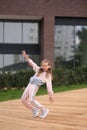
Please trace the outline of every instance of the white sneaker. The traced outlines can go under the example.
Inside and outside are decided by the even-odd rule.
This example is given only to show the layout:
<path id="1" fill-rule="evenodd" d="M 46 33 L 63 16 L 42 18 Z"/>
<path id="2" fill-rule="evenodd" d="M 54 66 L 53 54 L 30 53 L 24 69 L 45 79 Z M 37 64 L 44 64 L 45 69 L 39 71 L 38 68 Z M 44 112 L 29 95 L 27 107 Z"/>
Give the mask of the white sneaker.
<path id="1" fill-rule="evenodd" d="M 49 109 L 46 109 L 42 110 L 40 117 L 41 118 L 43 119 L 44 118 L 48 115 Z"/>
<path id="2" fill-rule="evenodd" d="M 38 109 L 34 109 L 33 112 L 33 117 L 37 117 L 39 113 L 40 110 Z"/>

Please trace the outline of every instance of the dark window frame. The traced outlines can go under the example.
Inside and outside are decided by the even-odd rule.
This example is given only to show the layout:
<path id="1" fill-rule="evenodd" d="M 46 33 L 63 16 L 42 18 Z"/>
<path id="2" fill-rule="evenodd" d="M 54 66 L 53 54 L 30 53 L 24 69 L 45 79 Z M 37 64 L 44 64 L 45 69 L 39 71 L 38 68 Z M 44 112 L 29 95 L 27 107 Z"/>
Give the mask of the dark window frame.
<path id="1" fill-rule="evenodd" d="M 74 26 L 75 25 L 79 25 L 77 26 L 82 25 L 86 26 L 87 24 L 87 16 L 86 18 L 84 17 L 55 17 L 55 25 L 68 25 L 66 26 L 70 25 Z"/>

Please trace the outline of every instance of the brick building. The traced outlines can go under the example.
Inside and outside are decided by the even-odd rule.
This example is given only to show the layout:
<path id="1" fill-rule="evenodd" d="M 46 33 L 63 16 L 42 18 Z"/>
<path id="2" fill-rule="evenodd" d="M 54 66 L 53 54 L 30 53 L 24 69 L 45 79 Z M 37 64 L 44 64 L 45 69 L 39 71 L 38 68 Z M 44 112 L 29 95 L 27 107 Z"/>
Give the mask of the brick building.
<path id="1" fill-rule="evenodd" d="M 74 1 L 66 0 L 0 0 L 0 21 L 5 22 L 3 21 L 7 21 L 26 22 L 35 22 L 39 23 L 39 37 L 38 44 L 24 44 L 18 45 L 20 44 L 14 44 L 8 43 L 8 44 L 1 42 L 0 45 L 0 54 L 19 54 L 21 53 L 21 49 L 25 49 L 28 53 L 28 51 L 32 54 L 38 54 L 40 55 L 40 59 L 47 58 L 49 58 L 53 63 L 54 66 L 54 39 L 55 31 L 54 33 L 55 24 L 65 24 L 66 22 L 66 25 L 71 23 L 72 24 L 87 25 L 87 1 L 85 0 L 72 0 Z"/>

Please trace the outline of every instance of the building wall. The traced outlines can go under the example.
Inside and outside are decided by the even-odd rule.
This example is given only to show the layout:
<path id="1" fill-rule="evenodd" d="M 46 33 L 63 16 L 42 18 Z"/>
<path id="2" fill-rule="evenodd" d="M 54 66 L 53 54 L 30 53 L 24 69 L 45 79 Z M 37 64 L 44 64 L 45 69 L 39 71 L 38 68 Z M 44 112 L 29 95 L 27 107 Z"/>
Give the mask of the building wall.
<path id="1" fill-rule="evenodd" d="M 17 14 L 20 15 L 37 16 L 46 16 L 50 15 L 57 16 L 74 16 L 87 17 L 87 1 L 85 0 L 72 0 L 74 1 L 66 0 L 36 0 L 38 1 L 32 0 L 0 0 L 0 14 L 3 15 L 8 15 L 6 14 L 11 15 L 9 14 L 13 15 Z"/>
<path id="2" fill-rule="evenodd" d="M 55 16 L 75 17 L 86 17 L 87 19 L 87 1 L 85 0 L 51 0 L 0 0 L 0 19 L 6 19 L 10 18 L 17 19 L 39 19 L 41 22 L 41 59 L 46 58 L 48 58 L 54 62 L 54 32 Z"/>

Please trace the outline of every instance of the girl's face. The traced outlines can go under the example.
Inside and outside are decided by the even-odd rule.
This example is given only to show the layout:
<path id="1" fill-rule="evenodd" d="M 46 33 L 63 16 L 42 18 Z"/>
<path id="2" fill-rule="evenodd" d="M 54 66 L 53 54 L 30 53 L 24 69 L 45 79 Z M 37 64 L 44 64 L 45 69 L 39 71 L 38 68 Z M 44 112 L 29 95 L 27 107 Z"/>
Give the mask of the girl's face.
<path id="1" fill-rule="evenodd" d="M 48 70 L 50 67 L 48 63 L 46 62 L 41 64 L 41 68 L 42 68 L 44 72 L 48 71 Z"/>

